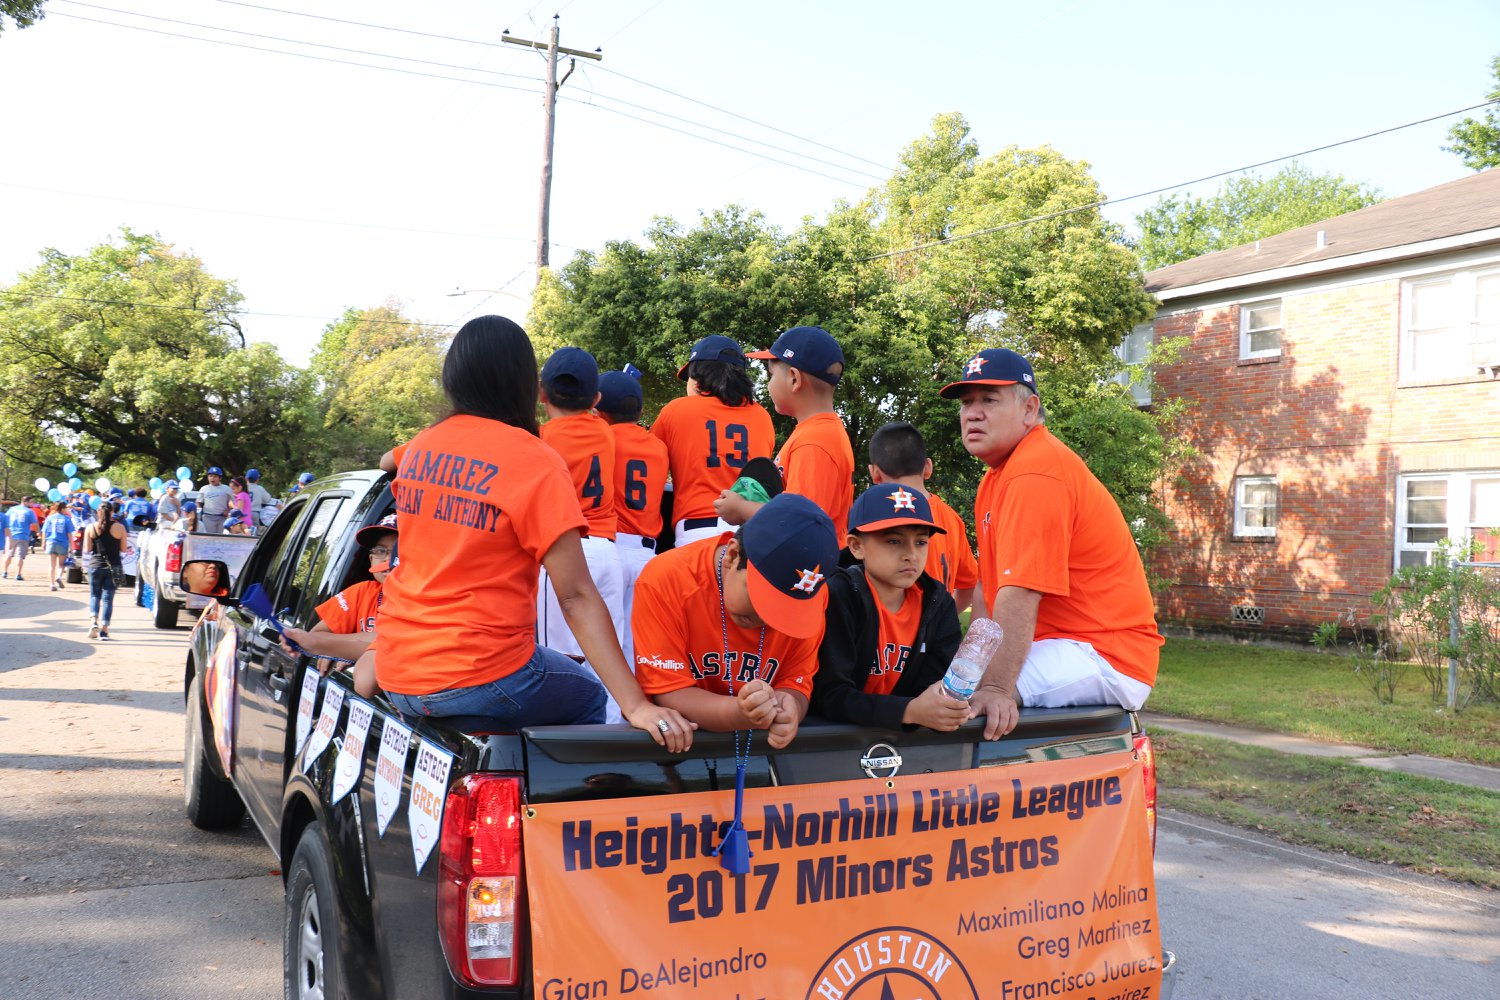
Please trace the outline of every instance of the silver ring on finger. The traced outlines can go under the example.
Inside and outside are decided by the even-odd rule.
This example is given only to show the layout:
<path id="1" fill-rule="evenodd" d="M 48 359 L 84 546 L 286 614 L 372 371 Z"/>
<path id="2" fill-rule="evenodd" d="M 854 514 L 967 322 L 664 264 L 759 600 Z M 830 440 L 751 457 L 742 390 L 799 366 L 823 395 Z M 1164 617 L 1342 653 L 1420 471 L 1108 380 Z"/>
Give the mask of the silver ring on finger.
<path id="1" fill-rule="evenodd" d="M 662 719 L 657 721 L 656 727 L 662 734 L 666 734 L 670 732 L 670 725 L 667 720 Z"/>

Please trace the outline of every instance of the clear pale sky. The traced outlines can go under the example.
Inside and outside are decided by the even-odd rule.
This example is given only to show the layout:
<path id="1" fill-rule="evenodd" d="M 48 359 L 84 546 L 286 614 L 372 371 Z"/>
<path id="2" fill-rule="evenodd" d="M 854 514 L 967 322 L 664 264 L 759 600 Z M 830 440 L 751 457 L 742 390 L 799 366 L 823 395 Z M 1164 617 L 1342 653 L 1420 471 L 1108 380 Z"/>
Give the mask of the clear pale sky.
<path id="1" fill-rule="evenodd" d="M 789 228 L 880 182 L 937 112 L 963 111 L 983 152 L 1045 143 L 1089 163 L 1107 195 L 1121 197 L 1476 104 L 1493 84 L 1487 66 L 1500 47 L 1500 4 L 1484 0 L 1211 4 L 1199 0 L 899 3 L 883 1 L 714 3 L 683 0 L 438 0 L 401 4 L 375 0 L 255 0 L 266 6 L 471 40 L 472 44 L 342 24 L 216 0 L 48 0 L 46 21 L 0 34 L 0 285 L 33 266 L 44 246 L 79 254 L 127 225 L 197 253 L 212 273 L 239 282 L 251 338 L 274 342 L 291 361 L 304 363 L 329 318 L 395 296 L 417 318 L 448 324 L 488 311 L 523 320 L 531 287 L 541 136 L 541 56 L 498 41 L 503 30 L 540 40 L 559 11 L 563 46 L 605 50 L 602 64 L 580 61 L 559 106 L 552 212 L 553 265 L 612 239 L 638 239 L 654 214 L 692 222 L 700 212 L 738 202 Z M 1305 164 L 1402 195 L 1466 175 L 1459 158 L 1439 150 L 1451 118 L 1303 158 Z M 103 21 L 441 76 L 399 74 L 95 23 Z M 139 15 L 445 64 L 427 65 L 214 31 Z M 1109 210 L 1122 223 L 1155 199 L 1140 199 Z M 668 92 L 693 98 L 789 134 L 711 110 Z M 755 151 L 795 167 L 716 145 L 705 138 Z M 452 289 L 505 289 L 452 299 Z"/>

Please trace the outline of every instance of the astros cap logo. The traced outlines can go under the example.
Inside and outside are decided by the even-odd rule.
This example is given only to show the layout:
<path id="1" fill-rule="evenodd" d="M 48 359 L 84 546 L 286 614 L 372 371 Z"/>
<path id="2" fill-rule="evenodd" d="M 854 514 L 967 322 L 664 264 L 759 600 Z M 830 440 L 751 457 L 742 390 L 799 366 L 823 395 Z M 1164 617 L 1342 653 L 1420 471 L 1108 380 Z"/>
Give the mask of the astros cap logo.
<path id="1" fill-rule="evenodd" d="M 825 577 L 820 571 L 821 566 L 814 566 L 813 570 L 798 569 L 801 579 L 794 585 L 794 589 L 810 593 L 815 591 L 818 585 Z"/>
<path id="2" fill-rule="evenodd" d="M 969 375 L 981 373 L 984 366 L 988 359 L 977 355 L 968 362 L 965 372 L 965 376 Z"/>
<path id="3" fill-rule="evenodd" d="M 903 488 L 897 490 L 890 495 L 893 505 L 893 510 L 910 510 L 915 511 L 916 507 L 914 501 L 915 495 Z"/>

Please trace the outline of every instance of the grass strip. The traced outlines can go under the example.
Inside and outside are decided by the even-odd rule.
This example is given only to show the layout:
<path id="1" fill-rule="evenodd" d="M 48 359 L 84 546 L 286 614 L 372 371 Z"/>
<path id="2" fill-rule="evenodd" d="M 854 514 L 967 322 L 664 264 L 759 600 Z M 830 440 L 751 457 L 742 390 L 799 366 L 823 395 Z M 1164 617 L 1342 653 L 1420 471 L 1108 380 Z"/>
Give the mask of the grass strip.
<path id="1" fill-rule="evenodd" d="M 1406 774 L 1384 772 L 1344 761 L 1283 753 L 1207 737 L 1157 731 L 1152 738 L 1157 754 L 1162 807 L 1266 832 L 1286 841 L 1490 888 L 1500 888 L 1500 794 Z"/>
<path id="2" fill-rule="evenodd" d="M 1381 704 L 1353 671 L 1351 661 L 1341 656 L 1266 646 L 1171 638 L 1163 649 L 1158 682 L 1147 705 L 1150 710 L 1180 716 L 1255 727 L 1332 742 L 1361 745 L 1398 753 L 1417 753 L 1500 767 L 1500 705 L 1478 704 L 1452 714 L 1433 701 L 1421 668 L 1413 664 L 1406 672 L 1393 704 Z"/>

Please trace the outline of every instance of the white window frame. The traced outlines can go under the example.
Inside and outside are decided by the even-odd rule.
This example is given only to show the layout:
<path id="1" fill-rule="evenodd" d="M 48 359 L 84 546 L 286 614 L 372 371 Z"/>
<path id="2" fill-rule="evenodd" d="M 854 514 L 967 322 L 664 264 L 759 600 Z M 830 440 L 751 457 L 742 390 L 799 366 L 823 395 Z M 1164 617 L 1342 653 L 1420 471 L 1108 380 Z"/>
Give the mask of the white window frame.
<path id="1" fill-rule="evenodd" d="M 1255 475 L 1253 476 L 1237 476 L 1234 481 L 1234 538 L 1276 537 L 1280 516 L 1280 493 L 1278 476 Z M 1270 485 L 1276 488 L 1276 498 L 1273 505 L 1247 505 L 1245 501 L 1246 488 L 1252 485 L 1259 486 Z M 1259 525 L 1253 526 L 1246 523 L 1246 511 L 1250 509 L 1264 509 L 1268 506 L 1274 511 L 1274 523 L 1270 525 Z"/>
<path id="2" fill-rule="evenodd" d="M 1280 297 L 1241 303 L 1239 312 L 1240 324 L 1240 359 L 1245 360 L 1270 357 L 1278 357 L 1283 353 L 1285 326 L 1284 303 Z M 1274 304 L 1281 310 L 1281 321 L 1279 326 L 1250 329 L 1250 319 L 1252 310 Z M 1265 332 L 1272 330 L 1278 331 L 1278 343 L 1275 348 L 1256 351 L 1251 349 L 1251 334 Z"/>
<path id="3" fill-rule="evenodd" d="M 1392 566 L 1394 570 L 1400 570 L 1402 556 L 1404 552 L 1424 553 L 1426 562 L 1430 565 L 1440 546 L 1439 542 L 1406 542 L 1406 532 L 1411 526 L 1407 519 L 1408 491 L 1410 484 L 1417 482 L 1443 482 L 1446 486 L 1445 501 L 1446 505 L 1445 520 L 1446 540 L 1463 545 L 1472 537 L 1475 528 L 1488 527 L 1477 522 L 1476 512 L 1472 510 L 1473 486 L 1477 481 L 1500 479 L 1500 470 L 1461 471 L 1416 473 L 1398 476 L 1395 500 L 1396 509 L 1394 518 L 1396 525 Z"/>
<path id="4" fill-rule="evenodd" d="M 1135 327 L 1120 344 L 1114 348 L 1114 355 L 1127 365 L 1137 365 L 1147 360 L 1154 341 L 1154 323 L 1146 323 Z M 1139 407 L 1151 406 L 1152 401 L 1152 381 L 1149 371 L 1142 379 L 1132 379 L 1130 371 L 1122 371 L 1115 376 L 1113 380 L 1129 389 Z"/>
<path id="5" fill-rule="evenodd" d="M 1487 266 L 1403 280 L 1401 288 L 1401 316 L 1399 377 L 1402 382 L 1418 382 L 1431 379 L 1460 378 L 1491 373 L 1491 368 L 1500 368 L 1500 323 L 1488 332 L 1481 327 L 1478 305 L 1478 284 L 1480 279 L 1500 276 L 1500 267 Z M 1416 355 L 1414 326 L 1415 288 L 1447 284 L 1456 300 L 1453 321 L 1456 332 L 1467 326 L 1466 350 L 1461 350 L 1451 366 L 1418 370 L 1415 366 Z"/>

